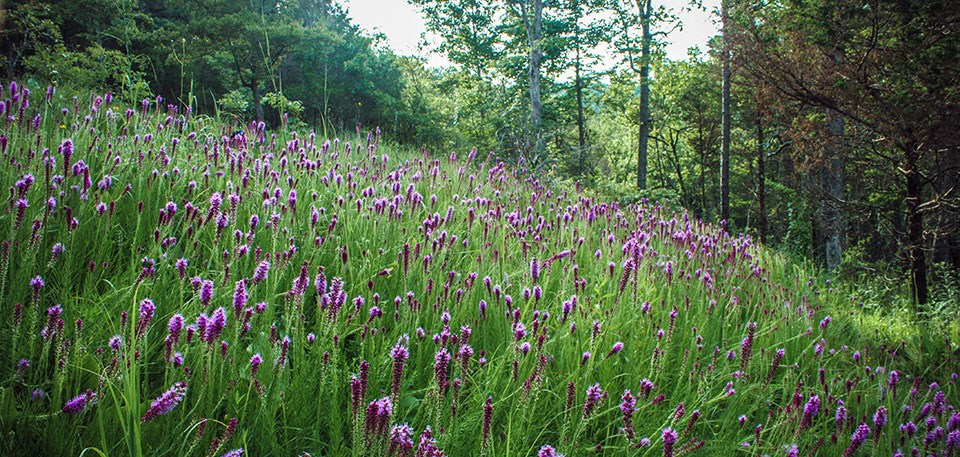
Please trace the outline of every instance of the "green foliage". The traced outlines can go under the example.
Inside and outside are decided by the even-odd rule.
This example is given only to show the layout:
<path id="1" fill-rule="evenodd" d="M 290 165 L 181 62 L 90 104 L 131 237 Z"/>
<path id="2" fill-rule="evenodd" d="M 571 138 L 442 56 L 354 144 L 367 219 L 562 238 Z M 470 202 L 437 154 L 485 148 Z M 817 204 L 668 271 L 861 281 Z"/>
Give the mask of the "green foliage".
<path id="1" fill-rule="evenodd" d="M 252 96 L 247 89 L 243 90 L 239 89 L 235 89 L 225 94 L 216 102 L 221 111 L 226 114 L 243 118 L 250 112 Z"/>

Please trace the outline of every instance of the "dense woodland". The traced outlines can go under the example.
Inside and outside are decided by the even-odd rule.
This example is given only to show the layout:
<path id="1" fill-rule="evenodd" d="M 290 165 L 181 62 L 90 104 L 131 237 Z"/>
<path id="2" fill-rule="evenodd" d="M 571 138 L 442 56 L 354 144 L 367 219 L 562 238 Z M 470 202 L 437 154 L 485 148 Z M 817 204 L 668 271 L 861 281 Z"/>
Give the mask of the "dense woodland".
<path id="1" fill-rule="evenodd" d="M 717 13 L 724 30 L 706 50 L 691 50 L 684 60 L 667 59 L 662 48 L 679 26 L 676 10 L 696 5 L 649 0 L 409 0 L 425 14 L 428 28 L 444 39 L 430 45 L 453 62 L 451 68 L 426 69 L 424 59 L 394 55 L 383 38 L 369 35 L 350 22 L 349 11 L 331 0 L 94 0 L 88 1 L 12 0 L 0 8 L 0 71 L 6 79 L 30 77 L 31 91 L 55 85 L 61 95 L 98 89 L 132 103 L 152 94 L 199 114 L 265 122 L 270 126 L 299 124 L 329 135 L 378 128 L 389 141 L 442 153 L 477 148 L 535 169 L 545 179 L 576 182 L 590 190 L 628 202 L 650 197 L 683 207 L 707 221 L 726 220 L 728 230 L 747 233 L 790 254 L 815 260 L 840 277 L 865 281 L 865 303 L 902 306 L 924 313 L 956 312 L 960 282 L 960 198 L 960 4 L 952 0 L 725 0 Z"/>

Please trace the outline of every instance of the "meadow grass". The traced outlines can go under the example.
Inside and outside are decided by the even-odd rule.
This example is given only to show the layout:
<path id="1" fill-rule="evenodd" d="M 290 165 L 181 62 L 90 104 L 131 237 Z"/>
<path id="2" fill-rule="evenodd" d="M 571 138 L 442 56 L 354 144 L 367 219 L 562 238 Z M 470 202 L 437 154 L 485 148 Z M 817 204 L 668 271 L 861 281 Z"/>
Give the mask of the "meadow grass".
<path id="1" fill-rule="evenodd" d="M 26 455 L 316 455 L 337 456 L 833 455 L 956 454 L 960 451 L 960 415 L 955 411 L 957 359 L 937 336 L 911 333 L 898 340 L 860 320 L 850 294 L 751 241 L 649 201 L 630 206 L 600 200 L 579 189 L 545 185 L 528 171 L 475 151 L 430 156 L 382 145 L 379 133 L 327 141 L 310 132 L 268 131 L 263 124 L 229 125 L 153 98 L 128 108 L 104 94 L 72 98 L 11 82 L 3 94 L 0 177 L 9 189 L 0 223 L 0 289 L 3 331 L 0 336 L 0 423 L 4 453 Z"/>

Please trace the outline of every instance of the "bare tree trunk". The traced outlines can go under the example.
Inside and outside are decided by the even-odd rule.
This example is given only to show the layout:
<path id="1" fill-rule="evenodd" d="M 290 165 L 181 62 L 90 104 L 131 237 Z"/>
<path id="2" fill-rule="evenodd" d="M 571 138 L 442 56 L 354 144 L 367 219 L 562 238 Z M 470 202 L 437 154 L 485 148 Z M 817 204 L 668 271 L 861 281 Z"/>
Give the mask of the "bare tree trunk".
<path id="1" fill-rule="evenodd" d="M 758 216 L 758 229 L 760 241 L 765 244 L 768 230 L 768 217 L 766 208 L 765 169 L 765 139 L 762 113 L 758 109 L 756 123 L 757 159 L 757 196 L 759 209 Z"/>
<path id="2" fill-rule="evenodd" d="M 653 14 L 652 0 L 638 0 L 637 4 L 641 18 L 642 28 L 641 65 L 640 75 L 641 79 L 640 88 L 640 107 L 638 115 L 639 130 L 638 147 L 637 190 L 643 190 L 647 188 L 647 171 L 649 136 L 651 128 L 650 99 L 650 87 L 649 80 L 652 38 L 651 25 Z"/>
<path id="3" fill-rule="evenodd" d="M 911 276 L 911 281 L 914 303 L 919 306 L 928 303 L 928 288 L 926 264 L 923 242 L 923 233 L 924 229 L 923 216 L 920 210 L 923 186 L 918 167 L 918 152 L 914 146 L 910 145 L 905 153 L 907 159 L 906 168 L 906 201 L 907 237 Z"/>
<path id="4" fill-rule="evenodd" d="M 722 123 L 720 192 L 721 220 L 726 222 L 729 226 L 730 211 L 729 206 L 729 172 L 730 150 L 731 120 L 730 106 L 731 86 L 730 49 L 729 40 L 727 0 L 721 0 L 722 38 L 722 70 L 721 117 Z"/>
<path id="5" fill-rule="evenodd" d="M 842 259 L 842 247 L 844 228 L 844 220 L 841 205 L 844 198 L 844 172 L 845 154 L 843 150 L 844 124 L 843 117 L 835 111 L 827 109 L 827 142 L 824 148 L 824 156 L 821 168 L 821 184 L 822 190 L 821 205 L 820 230 L 823 241 L 824 254 L 827 270 L 833 270 L 840 266 Z"/>
<path id="6" fill-rule="evenodd" d="M 542 107 L 541 96 L 541 70 L 542 52 L 540 48 L 542 39 L 542 29 L 544 0 L 533 0 L 533 18 L 532 25 L 528 32 L 530 48 L 529 69 L 529 88 L 531 103 L 531 128 L 534 156 L 538 157 L 543 146 L 541 128 Z"/>

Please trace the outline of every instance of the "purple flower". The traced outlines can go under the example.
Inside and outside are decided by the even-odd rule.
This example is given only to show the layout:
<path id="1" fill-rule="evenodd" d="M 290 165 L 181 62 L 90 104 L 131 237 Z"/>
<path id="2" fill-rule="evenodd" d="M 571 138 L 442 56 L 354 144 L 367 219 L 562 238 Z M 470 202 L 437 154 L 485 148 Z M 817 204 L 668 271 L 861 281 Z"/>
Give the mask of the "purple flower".
<path id="1" fill-rule="evenodd" d="M 946 444 L 946 451 L 948 455 L 952 455 L 953 451 L 957 450 L 960 446 L 960 430 L 954 430 L 947 435 Z"/>
<path id="2" fill-rule="evenodd" d="M 188 266 L 188 260 L 184 258 L 179 258 L 175 263 L 175 267 L 178 271 L 180 279 L 184 279 L 186 275 L 186 270 Z"/>
<path id="3" fill-rule="evenodd" d="M 258 372 L 259 368 L 263 361 L 263 359 L 260 353 L 256 353 L 251 357 L 250 362 L 250 371 L 251 377 L 256 377 Z"/>
<path id="4" fill-rule="evenodd" d="M 792 444 L 787 450 L 787 457 L 798 457 L 798 447 L 796 444 Z"/>
<path id="5" fill-rule="evenodd" d="M 394 425 L 390 431 L 390 455 L 398 457 L 408 457 L 411 455 L 414 445 L 412 438 L 413 432 L 412 428 L 406 424 L 401 425 Z"/>
<path id="6" fill-rule="evenodd" d="M 399 394 L 402 382 L 402 378 L 405 361 L 410 357 L 409 350 L 404 346 L 399 343 L 391 349 L 390 356 L 393 360 L 391 384 L 390 392 L 392 398 L 396 399 Z"/>
<path id="7" fill-rule="evenodd" d="M 203 305 L 208 306 L 213 297 L 214 289 L 214 283 L 209 280 L 203 280 L 201 284 L 200 291 L 200 300 Z"/>
<path id="8" fill-rule="evenodd" d="M 262 260 L 258 265 L 254 273 L 252 280 L 254 286 L 266 280 L 271 265 L 268 260 Z"/>
<path id="9" fill-rule="evenodd" d="M 451 356 L 449 352 L 446 348 L 441 348 L 435 355 L 435 363 L 434 365 L 435 377 L 437 384 L 441 391 L 445 391 L 448 384 L 448 377 L 449 363 L 451 359 Z"/>
<path id="10" fill-rule="evenodd" d="M 201 339 L 210 344 L 214 344 L 221 334 L 226 325 L 227 318 L 225 308 L 219 307 L 208 317 L 202 313 L 197 320 L 197 326 L 201 331 Z"/>
<path id="11" fill-rule="evenodd" d="M 142 337 L 149 327 L 156 308 L 151 299 L 143 299 L 139 305 L 139 318 L 136 329 L 136 334 L 138 337 Z"/>
<path id="12" fill-rule="evenodd" d="M 674 446 L 678 439 L 678 433 L 673 429 L 667 426 L 662 432 L 663 445 L 664 445 L 663 451 L 664 457 L 673 457 L 673 450 Z"/>
<path id="13" fill-rule="evenodd" d="M 555 449 L 549 445 L 545 445 L 540 448 L 538 452 L 537 457 L 563 457 L 563 454 L 557 453 Z"/>
<path id="14" fill-rule="evenodd" d="M 367 434 L 367 438 L 370 439 L 386 437 L 393 406 L 389 397 L 384 397 L 370 403 L 366 410 L 366 415 L 365 430 Z"/>
<path id="15" fill-rule="evenodd" d="M 420 436 L 415 455 L 417 457 L 442 457 L 444 454 L 437 446 L 432 434 L 431 428 L 428 425 Z"/>
<path id="16" fill-rule="evenodd" d="M 229 451 L 221 456 L 224 457 L 240 457 L 244 454 L 244 449 L 242 448 L 237 448 L 239 449 L 234 449 Z"/>
<path id="17" fill-rule="evenodd" d="M 481 447 L 486 447 L 489 443 L 490 436 L 491 432 L 492 418 L 493 415 L 492 396 L 489 395 L 484 405 L 484 409 L 482 425 L 481 442 Z"/>
<path id="18" fill-rule="evenodd" d="M 120 335 L 116 335 L 111 337 L 108 343 L 108 345 L 114 353 L 119 352 L 123 345 L 123 340 Z"/>
<path id="19" fill-rule="evenodd" d="M 843 453 L 844 457 L 849 457 L 855 453 L 864 443 L 870 435 L 871 431 L 867 424 L 861 423 L 858 428 L 853 434 L 851 439 L 851 443 Z"/>
<path id="20" fill-rule="evenodd" d="M 635 412 L 636 399 L 633 396 L 629 390 L 625 390 L 621 398 L 620 408 L 622 415 L 622 419 L 624 424 L 621 430 L 628 439 L 628 440 L 632 440 L 635 432 L 632 423 L 632 419 Z"/>
<path id="21" fill-rule="evenodd" d="M 583 410 L 584 418 L 588 418 L 592 415 L 600 401 L 605 397 L 605 393 L 600 386 L 599 383 L 596 383 L 589 387 L 586 392 L 586 399 L 584 403 Z"/>
<path id="22" fill-rule="evenodd" d="M 150 407 L 141 419 L 141 423 L 145 423 L 150 421 L 161 415 L 167 414 L 175 408 L 184 398 L 187 390 L 187 382 L 181 381 L 176 383 L 158 397 L 152 402 Z"/>
<path id="23" fill-rule="evenodd" d="M 235 318 L 240 319 L 247 302 L 248 298 L 246 290 L 246 279 L 241 279 L 236 282 L 233 298 L 233 303 Z"/>
<path id="24" fill-rule="evenodd" d="M 819 412 L 820 406 L 820 398 L 816 395 L 812 395 L 804 407 L 801 423 L 801 429 L 809 428 L 812 424 L 812 418 L 816 416 Z"/>
<path id="25" fill-rule="evenodd" d="M 613 345 L 611 349 L 608 353 L 606 357 L 608 358 L 618 353 L 623 350 L 624 346 L 624 343 L 618 341 Z"/>
<path id="26" fill-rule="evenodd" d="M 85 394 L 81 394 L 73 398 L 63 405 L 62 410 L 63 414 L 78 414 L 84 411 L 88 404 L 88 402 L 92 402 L 96 398 L 96 394 L 91 390 L 88 389 Z"/>
<path id="27" fill-rule="evenodd" d="M 883 427 L 887 424 L 888 420 L 888 413 L 886 407 L 880 406 L 874 414 L 873 419 L 875 425 L 874 436 L 875 441 L 879 440 L 880 435 Z"/>

